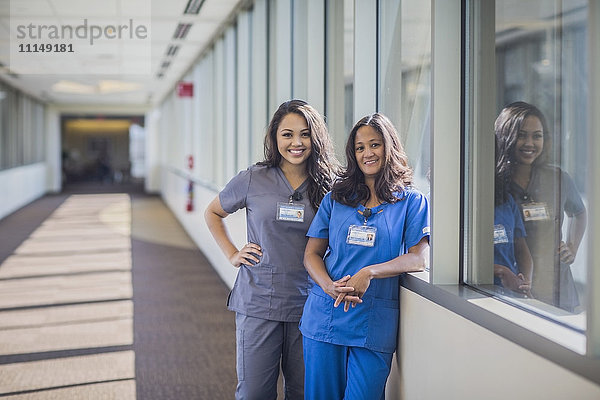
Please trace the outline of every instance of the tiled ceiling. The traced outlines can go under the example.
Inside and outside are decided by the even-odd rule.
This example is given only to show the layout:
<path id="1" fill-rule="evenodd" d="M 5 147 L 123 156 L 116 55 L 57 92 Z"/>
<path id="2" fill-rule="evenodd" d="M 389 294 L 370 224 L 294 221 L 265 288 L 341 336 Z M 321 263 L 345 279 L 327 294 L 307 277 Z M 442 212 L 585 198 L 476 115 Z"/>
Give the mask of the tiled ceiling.
<path id="1" fill-rule="evenodd" d="M 79 0 L 0 0 L 0 78 L 48 103 L 60 105 L 113 105 L 150 106 L 161 100 L 189 68 L 218 32 L 227 18 L 243 0 L 204 0 L 198 14 L 183 14 L 189 0 L 103 0 L 101 4 Z M 103 62 L 109 65 L 119 65 L 124 61 L 102 53 L 99 47 L 93 58 L 81 56 L 77 60 L 77 74 L 63 74 L 56 65 L 38 66 L 44 70 L 43 74 L 33 74 L 21 71 L 10 64 L 10 16 L 15 14 L 15 7 L 22 4 L 34 5 L 35 14 L 27 17 L 44 19 L 48 15 L 62 24 L 78 24 L 84 15 L 92 15 L 96 18 L 116 19 L 116 14 L 127 12 L 129 16 L 136 12 L 129 9 L 133 3 L 149 5 L 151 12 L 150 26 L 151 52 L 149 58 L 149 74 L 123 73 L 98 74 L 98 68 Z M 174 35 L 179 24 L 192 24 L 184 39 L 175 39 Z M 132 68 L 135 62 L 134 56 L 132 61 L 128 61 L 127 67 Z M 169 48 L 176 46 L 177 50 L 169 53 Z M 129 60 L 132 55 L 136 48 L 129 51 Z M 147 63 L 139 66 L 147 67 Z"/>

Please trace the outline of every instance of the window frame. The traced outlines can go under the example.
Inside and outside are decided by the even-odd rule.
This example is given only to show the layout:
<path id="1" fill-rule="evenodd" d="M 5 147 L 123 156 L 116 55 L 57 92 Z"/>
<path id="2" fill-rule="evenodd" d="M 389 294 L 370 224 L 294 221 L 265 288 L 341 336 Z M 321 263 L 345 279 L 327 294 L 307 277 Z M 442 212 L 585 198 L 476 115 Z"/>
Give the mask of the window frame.
<path id="1" fill-rule="evenodd" d="M 493 160 L 486 140 L 473 140 L 466 131 L 467 124 L 473 121 L 474 111 L 467 106 L 473 93 L 467 55 L 478 50 L 468 38 L 474 32 L 467 22 L 476 14 L 490 19 L 490 10 L 476 7 L 484 2 L 473 0 L 433 1 L 432 10 L 432 87 L 433 94 L 431 147 L 432 157 L 431 192 L 432 206 L 431 268 L 428 280 L 408 273 L 402 279 L 402 286 L 449 310 L 546 359 L 600 385 L 600 293 L 593 288 L 600 288 L 600 250 L 590 245 L 588 267 L 587 328 L 584 334 L 502 301 L 491 295 L 477 290 L 463 282 L 465 261 L 482 262 L 489 267 L 492 251 L 491 218 L 494 198 L 483 192 L 485 179 L 493 178 L 493 163 L 491 168 L 484 155 Z M 590 71 L 600 68 L 600 50 L 591 46 L 600 40 L 600 17 L 600 4 L 588 3 L 589 52 Z M 590 150 L 600 146 L 600 133 L 591 130 L 590 134 L 588 183 L 590 191 L 590 205 L 600 198 L 600 187 L 591 180 L 600 173 L 600 155 Z M 600 108 L 600 77 L 590 74 L 589 111 Z M 592 244 L 600 231 L 600 212 L 589 209 L 588 239 Z M 485 240 L 472 237 L 475 232 L 486 237 L 485 250 L 474 251 L 466 246 L 467 240 Z M 473 156 L 465 151 L 466 147 L 478 150 L 472 165 L 484 168 L 475 175 L 472 169 L 466 170 L 467 159 Z M 600 126 L 600 115 L 590 112 L 590 127 Z M 482 114 L 478 116 L 477 125 L 488 123 L 494 116 Z M 474 190 L 466 196 L 464 187 L 475 180 Z M 570 346 L 568 340 L 579 341 L 579 346 Z M 472 209 L 476 213 L 468 220 L 464 219 Z M 493 88 L 486 95 L 493 99 Z M 565 335 L 570 335 L 570 339 L 561 341 Z M 488 233 L 485 228 L 486 224 L 490 227 Z M 462 210 L 458 216 L 455 210 Z"/>

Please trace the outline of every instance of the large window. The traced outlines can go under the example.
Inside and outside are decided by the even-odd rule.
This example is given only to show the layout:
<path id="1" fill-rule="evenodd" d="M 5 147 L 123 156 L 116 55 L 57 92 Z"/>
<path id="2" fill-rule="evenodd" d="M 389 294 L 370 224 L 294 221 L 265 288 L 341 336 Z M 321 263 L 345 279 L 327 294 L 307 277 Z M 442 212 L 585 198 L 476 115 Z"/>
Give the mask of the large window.
<path id="1" fill-rule="evenodd" d="M 507 301 L 581 331 L 586 329 L 587 255 L 587 218 L 589 206 L 588 153 L 592 128 L 588 126 L 588 87 L 590 80 L 588 65 L 588 9 L 586 1 L 533 0 L 529 1 L 498 0 L 494 2 L 477 2 L 468 10 L 470 35 L 467 50 L 466 130 L 467 134 L 465 215 L 467 220 L 465 241 L 467 245 L 466 282 Z"/>
<path id="2" fill-rule="evenodd" d="M 418 188 L 425 193 L 429 193 L 430 144 L 429 146 L 430 130 L 431 82 L 431 2 L 419 0 L 387 0 L 379 2 L 379 56 L 378 109 L 390 118 L 398 130 L 412 166 L 415 171 L 415 182 Z"/>
<path id="3" fill-rule="evenodd" d="M 0 170 L 31 164 L 44 161 L 45 142 L 44 137 L 44 105 L 20 92 L 0 83 Z"/>
<path id="4" fill-rule="evenodd" d="M 341 161 L 345 158 L 344 149 L 346 138 L 355 122 L 354 109 L 354 27 L 355 15 L 354 0 L 345 0 L 341 1 L 327 1 L 325 10 L 326 20 L 326 91 L 326 107 L 327 123 L 335 144 L 336 152 Z"/>

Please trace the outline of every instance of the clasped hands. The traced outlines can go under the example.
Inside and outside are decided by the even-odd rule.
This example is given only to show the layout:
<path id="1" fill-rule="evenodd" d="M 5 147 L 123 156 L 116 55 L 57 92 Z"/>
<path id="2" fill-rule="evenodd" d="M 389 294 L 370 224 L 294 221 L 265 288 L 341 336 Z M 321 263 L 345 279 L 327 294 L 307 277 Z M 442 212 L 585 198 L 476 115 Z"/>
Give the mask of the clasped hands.
<path id="1" fill-rule="evenodd" d="M 335 300 L 334 307 L 338 307 L 343 301 L 345 313 L 349 310 L 350 306 L 354 307 L 358 304 L 362 303 L 362 298 L 369 286 L 371 278 L 367 270 L 363 268 L 354 275 L 347 275 L 340 279 L 332 282 L 327 292 Z"/>

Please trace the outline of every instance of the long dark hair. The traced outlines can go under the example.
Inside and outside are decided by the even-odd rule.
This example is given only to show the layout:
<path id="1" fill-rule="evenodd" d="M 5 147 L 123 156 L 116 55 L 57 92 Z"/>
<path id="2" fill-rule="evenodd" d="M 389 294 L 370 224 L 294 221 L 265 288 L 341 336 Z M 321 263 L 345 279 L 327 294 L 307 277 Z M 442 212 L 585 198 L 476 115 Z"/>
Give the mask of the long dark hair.
<path id="1" fill-rule="evenodd" d="M 549 150 L 551 144 L 551 140 L 546 119 L 541 111 L 535 106 L 525 102 L 519 101 L 505 106 L 495 121 L 496 153 L 496 168 L 495 172 L 496 196 L 496 205 L 501 204 L 507 200 L 507 196 L 508 188 L 512 179 L 516 164 L 515 151 L 519 132 L 525 120 L 531 116 L 537 117 L 542 125 L 544 142 L 541 154 L 533 161 L 533 168 L 547 163 Z"/>
<path id="2" fill-rule="evenodd" d="M 352 129 L 346 144 L 346 155 L 347 165 L 339 180 L 334 185 L 332 189 L 332 196 L 334 200 L 340 203 L 354 207 L 361 203 L 368 201 L 370 194 L 369 189 L 365 182 L 364 175 L 358 165 L 355 152 L 355 143 L 357 131 L 364 126 L 370 126 L 381 135 L 384 147 L 384 157 L 382 169 L 375 179 L 375 191 L 379 200 L 393 203 L 399 200 L 394 193 L 412 185 L 413 172 L 408 163 L 408 158 L 400 141 L 396 129 L 388 118 L 382 114 L 376 113 L 364 117 L 357 122 Z"/>
<path id="3" fill-rule="evenodd" d="M 333 147 L 324 119 L 313 107 L 303 100 L 295 99 L 281 104 L 274 114 L 269 124 L 264 141 L 264 160 L 256 164 L 272 167 L 279 166 L 282 158 L 277 146 L 277 131 L 281 122 L 286 115 L 290 113 L 298 114 L 304 118 L 310 131 L 311 147 L 311 153 L 306 163 L 306 167 L 309 178 L 308 191 L 309 200 L 314 210 L 317 210 L 322 198 L 330 189 L 339 171 L 339 164 L 334 154 Z"/>

